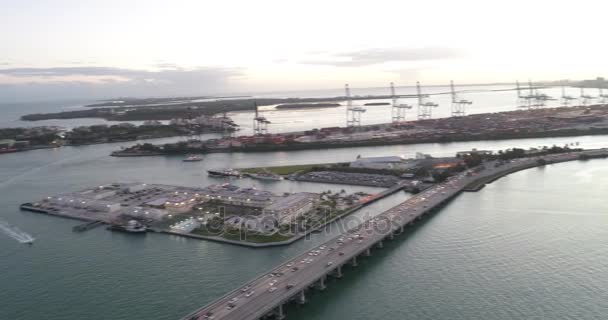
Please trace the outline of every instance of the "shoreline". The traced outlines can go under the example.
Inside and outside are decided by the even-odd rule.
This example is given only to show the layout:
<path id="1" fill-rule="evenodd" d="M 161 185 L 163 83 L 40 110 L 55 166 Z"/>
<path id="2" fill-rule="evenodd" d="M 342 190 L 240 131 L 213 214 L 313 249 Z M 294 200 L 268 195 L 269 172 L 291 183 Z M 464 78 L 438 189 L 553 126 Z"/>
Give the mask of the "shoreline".
<path id="1" fill-rule="evenodd" d="M 291 244 L 317 231 L 327 227 L 332 223 L 348 216 L 366 206 L 403 189 L 403 185 L 397 185 L 381 192 L 367 202 L 356 205 L 316 227 L 310 229 L 287 240 L 267 243 L 244 242 L 227 239 L 217 236 L 206 236 L 189 233 L 185 233 L 177 232 L 162 228 L 150 228 L 151 231 L 156 232 L 186 237 L 225 243 L 253 248 L 261 248 L 283 246 Z M 581 151 L 537 157 L 541 159 L 550 158 L 543 163 L 536 161 L 532 162 L 536 157 L 522 158 L 527 160 L 527 162 L 505 170 L 501 170 L 492 175 L 479 177 L 464 187 L 460 192 L 477 192 L 490 183 L 510 174 L 536 167 L 565 162 L 574 161 L 584 161 L 589 159 L 602 158 L 608 158 L 608 148 L 603 148 L 599 149 L 589 149 Z M 87 219 L 66 215 L 59 212 L 52 212 L 35 207 L 30 203 L 25 203 L 20 205 L 20 209 L 33 212 L 41 213 L 71 219 L 85 221 L 95 221 L 100 219 L 96 218 Z M 458 191 L 453 198 L 460 194 Z"/>
<path id="2" fill-rule="evenodd" d="M 421 139 L 384 141 L 378 140 L 373 140 L 357 142 L 337 143 L 306 143 L 287 145 L 260 145 L 253 147 L 234 147 L 223 149 L 189 150 L 182 152 L 173 152 L 169 153 L 160 151 L 147 153 L 140 152 L 124 151 L 121 150 L 112 152 L 109 156 L 119 157 L 142 156 L 156 156 L 161 155 L 165 156 L 182 155 L 193 153 L 238 153 L 261 152 L 295 151 L 306 150 L 321 150 L 345 148 L 351 148 L 377 146 L 400 145 L 411 145 L 431 143 L 448 143 L 457 142 L 486 141 L 484 142 L 493 141 L 527 139 L 561 137 L 574 137 L 600 135 L 608 135 L 608 128 L 595 128 L 585 130 L 571 129 L 567 129 L 556 131 L 528 133 L 490 136 L 482 138 L 476 136 L 448 137 Z"/>

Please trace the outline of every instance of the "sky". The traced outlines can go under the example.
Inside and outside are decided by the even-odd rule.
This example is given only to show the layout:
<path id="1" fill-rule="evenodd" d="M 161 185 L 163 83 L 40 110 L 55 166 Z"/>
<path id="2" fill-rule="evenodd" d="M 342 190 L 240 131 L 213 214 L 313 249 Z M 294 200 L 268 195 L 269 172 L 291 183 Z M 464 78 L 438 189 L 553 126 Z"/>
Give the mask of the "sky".
<path id="1" fill-rule="evenodd" d="M 289 91 L 338 88 L 348 83 L 353 87 L 386 86 L 390 81 L 402 86 L 413 85 L 417 81 L 426 84 L 505 82 L 536 80 L 583 79 L 607 75 L 605 25 L 608 1 L 545 1 L 441 0 L 361 1 L 315 0 L 299 1 L 191 0 L 144 0 L 0 0 L 0 100 L 8 101 L 29 99 L 143 97 Z"/>

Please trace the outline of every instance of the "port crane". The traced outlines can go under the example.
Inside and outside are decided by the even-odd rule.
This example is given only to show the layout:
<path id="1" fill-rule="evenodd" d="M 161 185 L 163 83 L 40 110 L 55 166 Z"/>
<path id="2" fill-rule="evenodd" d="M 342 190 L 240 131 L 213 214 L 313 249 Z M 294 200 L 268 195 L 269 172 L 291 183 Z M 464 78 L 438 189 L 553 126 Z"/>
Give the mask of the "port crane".
<path id="1" fill-rule="evenodd" d="M 472 104 L 472 101 L 467 100 L 463 99 L 459 99 L 456 93 L 453 80 L 450 82 L 451 94 L 452 102 L 451 109 L 451 113 L 452 117 L 462 117 L 466 115 L 466 106 Z"/>
<path id="2" fill-rule="evenodd" d="M 547 101 L 556 100 L 548 95 L 539 91 L 539 90 L 534 88 L 531 80 L 528 81 L 528 94 L 523 96 L 522 91 L 518 80 L 516 83 L 518 95 L 518 107 L 522 108 L 526 108 L 530 110 L 537 108 L 541 108 L 545 106 Z"/>
<path id="3" fill-rule="evenodd" d="M 518 100 L 517 105 L 520 108 L 526 108 L 531 109 L 532 107 L 534 98 L 531 92 L 527 95 L 525 95 L 524 96 L 522 87 L 520 85 L 519 81 L 516 81 L 516 87 Z"/>
<path id="4" fill-rule="evenodd" d="M 608 94 L 604 94 L 603 92 L 603 88 L 601 87 L 597 89 L 599 89 L 599 97 L 598 95 L 599 100 L 598 102 L 603 105 L 604 105 L 608 104 Z"/>
<path id="5" fill-rule="evenodd" d="M 393 123 L 397 123 L 401 122 L 405 120 L 406 112 L 408 109 L 412 109 L 412 106 L 407 104 L 402 104 L 398 103 L 398 98 L 395 92 L 394 82 L 390 82 L 390 86 L 392 102 L 391 114 Z"/>
<path id="6" fill-rule="evenodd" d="M 546 94 L 541 92 L 537 89 L 533 89 L 533 86 L 531 80 L 529 80 L 529 86 L 530 94 L 534 100 L 535 103 L 532 106 L 536 108 L 541 108 L 546 106 L 546 101 L 556 100 Z"/>
<path id="7" fill-rule="evenodd" d="M 264 135 L 268 133 L 268 126 L 271 122 L 268 120 L 259 112 L 258 108 L 257 101 L 254 101 L 255 112 L 253 122 L 254 135 L 256 136 L 260 135 Z"/>
<path id="8" fill-rule="evenodd" d="M 561 90 L 562 94 L 561 95 L 561 102 L 562 106 L 566 107 L 570 105 L 573 101 L 577 100 L 577 98 L 572 96 L 566 95 L 565 88 L 564 84 L 563 86 L 562 84 Z"/>
<path id="9" fill-rule="evenodd" d="M 227 112 L 223 112 L 221 119 L 222 136 L 225 138 L 234 138 L 236 130 L 238 130 L 239 125 L 235 123 L 227 116 Z"/>
<path id="10" fill-rule="evenodd" d="M 584 106 L 586 106 L 590 104 L 596 97 L 586 94 L 585 95 L 584 88 L 585 87 L 581 87 L 580 90 L 580 96 L 581 104 Z"/>
<path id="11" fill-rule="evenodd" d="M 419 82 L 417 82 L 416 85 L 417 89 L 418 107 L 418 119 L 420 120 L 431 119 L 432 115 L 432 109 L 438 107 L 438 104 L 432 102 L 426 101 L 425 102 L 424 96 L 421 91 L 421 87 Z"/>
<path id="12" fill-rule="evenodd" d="M 346 112 L 346 116 L 347 120 L 346 121 L 347 127 L 359 127 L 361 124 L 361 114 L 367 110 L 363 108 L 358 106 L 353 106 L 351 94 L 349 85 L 345 83 L 345 93 L 347 105 Z"/>

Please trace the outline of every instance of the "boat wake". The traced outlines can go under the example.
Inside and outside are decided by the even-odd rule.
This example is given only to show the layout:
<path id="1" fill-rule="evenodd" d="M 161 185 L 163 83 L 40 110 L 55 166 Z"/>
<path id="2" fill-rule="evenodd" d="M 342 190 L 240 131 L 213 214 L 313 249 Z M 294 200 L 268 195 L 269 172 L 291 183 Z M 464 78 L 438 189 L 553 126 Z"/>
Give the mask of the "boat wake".
<path id="1" fill-rule="evenodd" d="M 4 221 L 0 221 L 0 231 L 1 231 L 10 237 L 16 240 L 21 243 L 31 243 L 36 239 L 33 237 L 29 234 L 21 230 L 15 226 L 13 226 L 8 223 Z"/>

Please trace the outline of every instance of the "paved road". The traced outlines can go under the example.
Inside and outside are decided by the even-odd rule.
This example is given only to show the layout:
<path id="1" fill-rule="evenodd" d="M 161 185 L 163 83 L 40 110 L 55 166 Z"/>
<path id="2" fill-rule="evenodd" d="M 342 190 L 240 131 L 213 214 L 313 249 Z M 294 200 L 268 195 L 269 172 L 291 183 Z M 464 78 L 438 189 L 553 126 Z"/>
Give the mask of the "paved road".
<path id="1" fill-rule="evenodd" d="M 259 319 L 312 285 L 330 273 L 335 273 L 338 268 L 352 260 L 413 221 L 458 194 L 468 185 L 479 180 L 516 170 L 529 168 L 537 165 L 538 158 L 527 158 L 502 164 L 495 161 L 486 162 L 480 169 L 452 177 L 447 181 L 429 188 L 394 207 L 361 224 L 355 228 L 328 241 L 322 245 L 305 252 L 262 275 L 204 307 L 182 319 Z M 547 163 L 563 162 L 578 159 L 580 153 L 573 153 L 543 156 Z M 582 152 L 591 155 L 607 154 L 608 150 L 603 149 Z"/>

